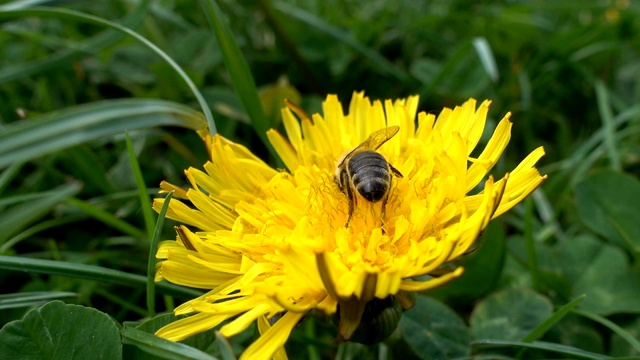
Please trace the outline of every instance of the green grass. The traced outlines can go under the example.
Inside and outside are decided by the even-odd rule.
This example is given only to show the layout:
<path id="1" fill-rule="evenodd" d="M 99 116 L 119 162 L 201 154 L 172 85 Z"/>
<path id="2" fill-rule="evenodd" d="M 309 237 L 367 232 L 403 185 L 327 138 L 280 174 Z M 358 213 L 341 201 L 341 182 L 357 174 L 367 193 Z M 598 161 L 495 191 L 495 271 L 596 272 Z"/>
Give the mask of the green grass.
<path id="1" fill-rule="evenodd" d="M 0 244 L 0 326 L 22 318 L 34 308 L 45 318 L 64 306 L 54 300 L 83 306 L 107 315 L 120 326 L 124 353 L 133 358 L 143 357 L 144 351 L 187 358 L 232 358 L 253 339 L 255 328 L 226 342 L 212 333 L 190 341 L 192 349 L 154 342 L 148 331 L 170 321 L 170 316 L 154 317 L 201 293 L 166 283 L 152 284 L 147 274 L 156 262 L 150 256 L 159 239 L 174 238 L 173 222 L 163 222 L 149 212 L 149 199 L 157 196 L 160 180 L 186 185 L 183 169 L 202 166 L 208 156 L 195 130 L 209 129 L 246 146 L 272 166 L 283 168 L 266 139 L 265 130 L 282 127 L 279 112 L 284 97 L 292 99 L 309 113 L 319 112 L 321 100 L 330 92 L 346 103 L 354 91 L 364 90 L 371 98 L 384 99 L 420 94 L 420 109 L 434 113 L 472 98 L 492 100 L 489 129 L 508 111 L 512 111 L 513 131 L 509 149 L 494 171 L 500 175 L 541 144 L 547 150 L 539 169 L 550 177 L 535 195 L 489 226 L 480 242 L 484 245 L 463 260 L 473 277 L 432 292 L 424 306 L 435 311 L 423 329 L 438 335 L 429 340 L 396 334 L 385 343 L 369 347 L 334 343 L 335 328 L 316 317 L 294 330 L 287 349 L 315 358 L 415 358 L 433 350 L 431 357 L 486 358 L 596 358 L 640 356 L 640 229 L 635 220 L 640 212 L 640 5 L 633 1 L 564 1 L 560 2 L 380 1 L 157 1 L 60 2 L 46 1 L 4 1 L 0 6 Z M 455 336 L 439 329 L 438 325 L 455 327 Z"/>

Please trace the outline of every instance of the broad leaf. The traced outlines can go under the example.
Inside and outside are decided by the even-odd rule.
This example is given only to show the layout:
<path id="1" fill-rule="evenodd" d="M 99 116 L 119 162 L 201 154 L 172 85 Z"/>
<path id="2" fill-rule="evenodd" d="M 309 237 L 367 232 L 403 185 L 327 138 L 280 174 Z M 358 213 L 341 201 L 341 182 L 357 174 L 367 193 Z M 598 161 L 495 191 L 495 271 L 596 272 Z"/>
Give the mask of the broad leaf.
<path id="1" fill-rule="evenodd" d="M 604 237 L 608 240 L 635 253 L 640 255 L 640 228 L 637 224 L 637 215 L 640 211 L 640 182 L 631 176 L 611 171 L 602 171 L 590 176 L 576 186 L 576 192 L 578 212 L 583 223 L 594 232 Z"/>
<path id="2" fill-rule="evenodd" d="M 545 320 L 552 315 L 552 304 L 548 299 L 528 288 L 513 288 L 494 293 L 482 301 L 474 310 L 471 316 L 470 322 L 472 333 L 476 339 L 518 340 L 523 338 Z"/>
<path id="3" fill-rule="evenodd" d="M 0 354 L 6 359 L 44 359 L 122 359 L 122 347 L 117 323 L 107 315 L 97 310 L 77 305 L 69 305 L 59 301 L 54 301 L 27 313 L 23 319 L 11 322 L 4 326 L 0 332 Z"/>
<path id="4" fill-rule="evenodd" d="M 451 309 L 439 301 L 423 296 L 418 296 L 414 307 L 403 314 L 399 324 L 399 328 L 404 339 L 415 353 L 422 359 L 450 359 L 464 356 L 469 353 L 469 343 L 471 339 L 469 330 L 463 320 Z"/>
<path id="5" fill-rule="evenodd" d="M 564 240 L 552 247 L 543 245 L 538 246 L 537 253 L 541 268 L 545 276 L 542 280 L 552 287 L 554 292 L 568 298 L 585 295 L 585 299 L 579 304 L 580 308 L 602 315 L 608 315 L 616 313 L 640 313 L 640 303 L 636 300 L 640 298 L 640 269 L 630 267 L 627 255 L 618 247 L 604 243 L 592 235 L 582 234 Z M 523 250 L 514 246 L 513 249 L 517 257 L 524 259 Z M 550 284 L 552 274 L 558 279 L 557 284 Z"/>
<path id="6" fill-rule="evenodd" d="M 555 342 L 561 344 L 570 346 L 597 353 L 604 353 L 604 341 L 602 336 L 592 325 L 589 321 L 572 314 L 570 314 L 550 330 L 545 336 L 545 340 Z"/>
<path id="7" fill-rule="evenodd" d="M 586 298 L 579 307 L 601 315 L 607 315 L 625 312 L 630 313 L 640 313 L 640 270 L 630 268 L 626 254 L 618 248 L 607 244 L 600 244 L 597 252 L 592 257 L 586 258 L 581 261 L 586 266 L 574 284 L 574 294 L 587 294 Z M 583 245 L 593 248 L 594 244 L 583 244 L 575 242 L 574 247 L 578 252 Z"/>

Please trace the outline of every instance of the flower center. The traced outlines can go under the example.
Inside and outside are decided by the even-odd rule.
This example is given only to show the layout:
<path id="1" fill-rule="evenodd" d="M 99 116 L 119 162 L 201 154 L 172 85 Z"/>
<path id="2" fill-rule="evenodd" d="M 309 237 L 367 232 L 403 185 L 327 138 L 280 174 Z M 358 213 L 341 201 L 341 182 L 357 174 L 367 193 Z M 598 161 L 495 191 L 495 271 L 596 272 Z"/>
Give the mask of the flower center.
<path id="1" fill-rule="evenodd" d="M 349 197 L 341 191 L 334 180 L 334 174 L 327 171 L 319 171 L 315 176 L 316 181 L 309 186 L 309 199 L 306 211 L 306 218 L 312 229 L 309 234 L 322 242 L 321 248 L 315 251 L 332 252 L 339 257 L 347 268 L 355 266 L 363 266 L 378 270 L 385 268 L 398 253 L 390 224 L 385 224 L 389 217 L 382 218 L 382 202 L 371 202 L 358 195 L 354 195 L 354 209 L 349 225 L 345 226 L 348 218 L 349 206 Z M 398 206 L 397 202 L 397 191 L 391 190 L 386 206 L 386 215 L 394 213 L 393 208 Z"/>

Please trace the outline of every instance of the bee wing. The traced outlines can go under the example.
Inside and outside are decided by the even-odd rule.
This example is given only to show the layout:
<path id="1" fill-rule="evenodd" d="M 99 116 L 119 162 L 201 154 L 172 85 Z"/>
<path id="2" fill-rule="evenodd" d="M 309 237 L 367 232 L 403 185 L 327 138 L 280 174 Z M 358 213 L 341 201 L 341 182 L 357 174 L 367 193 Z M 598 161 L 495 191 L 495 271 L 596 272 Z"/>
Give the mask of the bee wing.
<path id="1" fill-rule="evenodd" d="M 370 134 L 368 138 L 362 143 L 347 153 L 343 155 L 339 161 L 341 166 L 353 154 L 358 150 L 362 149 L 371 150 L 376 150 L 387 141 L 397 134 L 399 130 L 399 126 L 391 126 L 376 131 Z"/>
<path id="2" fill-rule="evenodd" d="M 359 149 L 363 149 L 376 150 L 382 145 L 394 136 L 396 135 L 399 130 L 399 126 L 391 126 L 376 131 L 369 135 L 367 139 L 357 147 L 353 150 Z"/>

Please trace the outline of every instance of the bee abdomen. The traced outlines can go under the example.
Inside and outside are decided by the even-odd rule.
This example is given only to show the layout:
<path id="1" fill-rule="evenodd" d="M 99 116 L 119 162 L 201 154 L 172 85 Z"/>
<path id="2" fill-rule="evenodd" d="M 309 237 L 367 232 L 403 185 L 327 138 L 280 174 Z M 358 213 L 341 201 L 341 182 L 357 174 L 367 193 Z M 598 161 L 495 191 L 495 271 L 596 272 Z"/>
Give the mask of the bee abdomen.
<path id="1" fill-rule="evenodd" d="M 349 171 L 354 186 L 360 195 L 370 202 L 376 202 L 382 199 L 388 191 L 390 184 L 391 177 L 386 159 L 379 153 L 371 151 L 366 151 L 353 156 L 348 165 Z"/>

